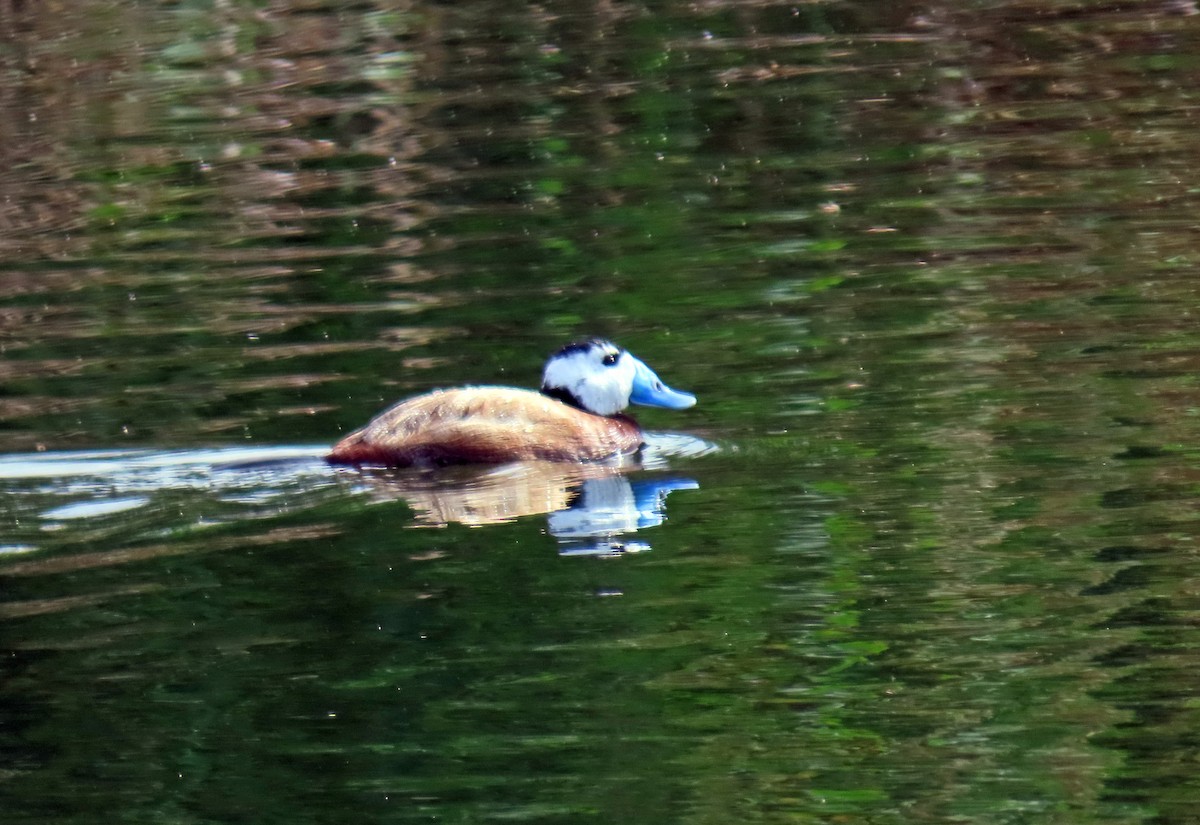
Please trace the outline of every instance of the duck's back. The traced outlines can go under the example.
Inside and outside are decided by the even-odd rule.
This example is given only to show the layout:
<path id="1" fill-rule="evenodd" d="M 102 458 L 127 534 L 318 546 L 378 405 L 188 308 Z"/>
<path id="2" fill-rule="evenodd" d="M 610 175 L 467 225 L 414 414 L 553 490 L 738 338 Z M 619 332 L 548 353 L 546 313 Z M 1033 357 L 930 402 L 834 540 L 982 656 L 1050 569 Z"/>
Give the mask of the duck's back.
<path id="1" fill-rule="evenodd" d="M 430 465 L 453 463 L 498 463 L 521 460 L 592 461 L 633 452 L 641 445 L 642 435 L 635 422 L 624 416 L 607 417 L 590 414 L 534 391 L 497 387 L 475 387 L 434 392 L 398 403 L 335 445 L 328 460 L 345 464 Z"/>

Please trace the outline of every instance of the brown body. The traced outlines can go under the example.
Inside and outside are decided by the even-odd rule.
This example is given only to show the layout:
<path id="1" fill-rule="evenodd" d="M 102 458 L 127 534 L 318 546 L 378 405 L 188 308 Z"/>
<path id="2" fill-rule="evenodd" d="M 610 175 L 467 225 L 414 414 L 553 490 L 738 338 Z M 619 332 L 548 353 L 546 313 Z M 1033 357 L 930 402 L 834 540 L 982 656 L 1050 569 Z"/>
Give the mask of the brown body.
<path id="1" fill-rule="evenodd" d="M 437 391 L 400 402 L 336 444 L 327 459 L 333 463 L 399 466 L 474 463 L 492 464 L 528 460 L 567 462 L 595 461 L 635 452 L 642 445 L 642 434 L 635 421 L 624 415 L 606 417 L 586 412 L 534 391 L 499 387 L 478 387 Z"/>

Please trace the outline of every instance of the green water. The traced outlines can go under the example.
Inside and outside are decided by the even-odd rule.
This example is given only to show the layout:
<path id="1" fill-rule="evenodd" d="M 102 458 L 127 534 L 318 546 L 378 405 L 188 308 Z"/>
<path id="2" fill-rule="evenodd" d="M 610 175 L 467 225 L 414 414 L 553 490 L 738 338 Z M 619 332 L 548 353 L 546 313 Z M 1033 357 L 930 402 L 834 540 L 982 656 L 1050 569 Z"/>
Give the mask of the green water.
<path id="1" fill-rule="evenodd" d="M 0 800 L 5 825 L 108 822 L 1145 823 L 1194 823 L 1200 799 L 1197 669 L 1200 404 L 1198 302 L 1200 16 L 1192 3 L 624 3 L 176 2 L 6 2 L 0 8 Z M 543 358 L 567 340 L 611 336 L 700 401 L 688 412 L 646 411 L 642 424 L 699 440 L 621 475 L 401 477 L 328 469 L 318 455 L 395 398 L 460 382 L 536 385 Z"/>

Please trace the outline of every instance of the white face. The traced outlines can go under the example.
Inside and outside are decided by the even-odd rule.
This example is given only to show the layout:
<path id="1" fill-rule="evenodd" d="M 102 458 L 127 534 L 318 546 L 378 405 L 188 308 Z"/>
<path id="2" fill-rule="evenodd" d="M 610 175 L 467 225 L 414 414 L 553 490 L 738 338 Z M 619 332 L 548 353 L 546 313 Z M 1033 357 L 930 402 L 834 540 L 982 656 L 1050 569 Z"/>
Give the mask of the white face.
<path id="1" fill-rule="evenodd" d="M 554 358 L 547 363 L 543 376 L 543 386 L 564 389 L 574 396 L 584 409 L 597 414 L 607 416 L 616 414 L 628 406 L 636 372 L 635 359 L 614 345 L 604 342 L 591 345 Z"/>

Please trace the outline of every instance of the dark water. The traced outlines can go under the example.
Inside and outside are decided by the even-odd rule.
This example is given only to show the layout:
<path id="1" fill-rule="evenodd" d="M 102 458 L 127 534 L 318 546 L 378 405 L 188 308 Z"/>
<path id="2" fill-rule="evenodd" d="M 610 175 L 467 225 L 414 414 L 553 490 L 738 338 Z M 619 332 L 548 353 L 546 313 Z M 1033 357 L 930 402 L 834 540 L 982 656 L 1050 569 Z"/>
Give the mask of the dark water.
<path id="1" fill-rule="evenodd" d="M 1192 3 L 500 3 L 0 1 L 0 420 L 0 805 L 5 823 L 250 822 L 1194 822 L 1200 799 L 1200 585 L 1196 579 L 1199 415 L 1200 16 Z M 569 339 L 612 336 L 701 401 L 694 410 L 641 417 L 663 439 L 648 465 L 617 473 L 523 467 L 435 476 L 331 470 L 321 448 L 400 396 L 457 382 L 536 384 L 542 358 Z"/>

